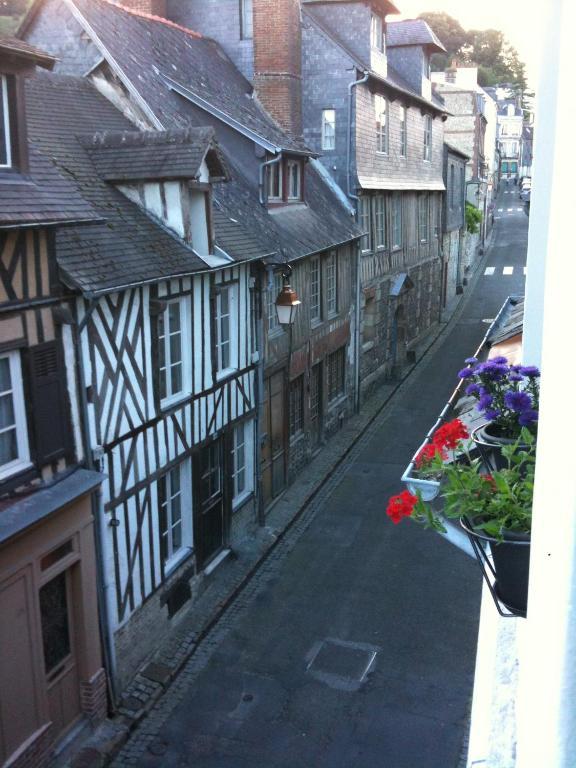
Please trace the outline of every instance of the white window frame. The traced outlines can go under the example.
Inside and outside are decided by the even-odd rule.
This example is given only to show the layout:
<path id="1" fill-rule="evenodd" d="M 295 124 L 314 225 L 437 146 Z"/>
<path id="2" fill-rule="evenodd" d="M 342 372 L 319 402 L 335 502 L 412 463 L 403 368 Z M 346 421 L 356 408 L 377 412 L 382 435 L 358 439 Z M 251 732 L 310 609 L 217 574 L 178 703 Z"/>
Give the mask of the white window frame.
<path id="1" fill-rule="evenodd" d="M 302 170 L 300 161 L 293 160 L 289 160 L 286 162 L 287 182 L 287 199 L 292 201 L 297 200 L 301 200 L 302 196 Z M 292 184 L 293 186 L 293 169 L 296 169 L 296 180 L 297 188 L 295 193 L 293 193 Z"/>
<path id="2" fill-rule="evenodd" d="M 254 420 L 240 422 L 234 427 L 232 439 L 232 473 L 233 491 L 232 508 L 236 508 L 252 495 L 254 490 Z M 240 490 L 239 481 L 243 474 L 244 487 Z"/>
<path id="3" fill-rule="evenodd" d="M 365 220 L 367 224 L 366 233 L 361 238 L 360 242 L 361 252 L 366 253 L 372 252 L 372 241 L 371 218 L 371 200 L 369 196 L 361 196 L 358 201 L 358 222 L 362 230 L 364 227 Z"/>
<path id="4" fill-rule="evenodd" d="M 375 106 L 376 132 L 377 152 L 383 154 L 388 154 L 389 148 L 389 107 L 387 99 L 380 94 L 375 94 Z"/>
<path id="5" fill-rule="evenodd" d="M 335 150 L 335 145 L 336 113 L 335 109 L 322 109 L 321 145 L 322 151 L 331 151 Z"/>
<path id="6" fill-rule="evenodd" d="M 407 123 L 408 115 L 408 111 L 407 107 L 402 105 L 400 108 L 400 155 L 403 159 L 407 157 L 408 144 Z"/>
<path id="7" fill-rule="evenodd" d="M 319 256 L 315 256 L 310 258 L 310 319 L 312 326 L 322 322 L 322 290 L 321 267 L 321 261 Z"/>
<path id="8" fill-rule="evenodd" d="M 240 40 L 253 40 L 253 0 L 239 0 L 240 28 Z"/>
<path id="9" fill-rule="evenodd" d="M 164 561 L 164 567 L 165 573 L 173 570 L 193 551 L 193 526 L 191 468 L 191 459 L 187 459 L 172 467 L 159 478 L 157 485 L 158 533 L 158 540 L 160 544 L 160 556 L 162 556 L 162 538 L 164 534 L 161 523 L 161 514 L 162 502 L 160 496 L 160 481 L 166 481 L 166 496 L 164 504 L 167 509 L 166 517 L 167 521 L 166 533 L 167 537 L 167 555 Z M 177 496 L 180 500 L 181 545 L 174 551 L 172 538 L 174 527 L 172 512 L 172 502 Z M 175 471 L 179 471 L 179 490 L 172 494 L 172 475 Z"/>
<path id="10" fill-rule="evenodd" d="M 22 376 L 20 355 L 18 351 L 0 354 L 0 359 L 9 359 L 10 389 L 4 390 L 1 394 L 11 396 L 14 414 L 14 424 L 4 428 L 0 432 L 6 432 L 15 428 L 16 433 L 17 457 L 10 461 L 0 466 L 0 480 L 4 479 L 20 472 L 31 466 L 28 434 Z"/>
<path id="11" fill-rule="evenodd" d="M 282 160 L 279 161 L 267 166 L 267 177 L 268 185 L 267 183 L 268 201 L 281 201 L 283 198 L 283 173 Z M 278 181 L 278 195 L 275 194 L 273 189 L 276 177 Z"/>
<path id="12" fill-rule="evenodd" d="M 11 168 L 13 163 L 12 156 L 12 140 L 10 126 L 10 108 L 8 92 L 8 80 L 6 75 L 0 75 L 0 87 L 1 93 L 0 97 L 2 100 L 4 123 L 3 127 L 5 138 L 6 164 L 0 164 L 0 168 Z"/>
<path id="13" fill-rule="evenodd" d="M 165 395 L 161 400 L 161 407 L 164 408 L 189 396 L 192 390 L 191 377 L 191 367 L 190 320 L 190 297 L 181 297 L 167 302 L 163 315 L 164 335 L 158 337 L 158 343 L 164 345 L 165 363 L 164 368 L 160 367 L 160 377 L 165 376 Z M 168 369 L 174 366 L 171 359 L 170 336 L 175 335 L 169 331 L 169 313 L 171 305 L 178 305 L 180 309 L 180 336 L 181 342 L 180 346 L 181 356 L 181 389 L 177 391 L 172 391 L 172 381 L 168 374 Z"/>
<path id="14" fill-rule="evenodd" d="M 274 272 L 268 286 L 267 295 L 267 326 L 269 335 L 283 330 L 282 326 L 279 322 L 276 306 L 276 300 L 283 286 L 283 280 L 281 272 Z"/>
<path id="15" fill-rule="evenodd" d="M 396 192 L 392 194 L 391 211 L 391 228 L 392 250 L 397 250 L 403 248 L 403 235 L 402 198 L 401 194 Z M 395 237 L 397 233 L 399 236 Z"/>
<path id="16" fill-rule="evenodd" d="M 373 12 L 371 15 L 371 27 L 370 31 L 371 39 L 371 48 L 379 51 L 383 53 L 384 51 L 384 25 L 382 17 L 378 14 Z"/>
<path id="17" fill-rule="evenodd" d="M 379 194 L 375 196 L 374 216 L 375 222 L 375 250 L 384 250 L 386 247 L 386 211 L 385 198 L 383 194 Z"/>
<path id="18" fill-rule="evenodd" d="M 214 343 L 216 358 L 216 366 L 217 378 L 220 379 L 238 369 L 238 337 L 237 333 L 238 315 L 238 283 L 235 282 L 217 286 L 215 301 L 215 338 Z M 228 338 L 226 339 L 222 336 L 223 322 L 224 318 L 228 318 Z M 227 293 L 228 301 L 227 313 L 222 312 L 222 297 Z M 228 346 L 228 364 L 224 366 L 223 350 L 226 345 Z"/>
<path id="19" fill-rule="evenodd" d="M 325 260 L 325 285 L 326 307 L 327 317 L 335 316 L 338 312 L 338 263 L 336 251 L 331 251 Z"/>
<path id="20" fill-rule="evenodd" d="M 429 197 L 427 193 L 423 193 L 418 196 L 418 239 L 421 244 L 428 243 L 429 239 Z M 421 236 L 425 233 L 425 237 Z"/>
<path id="21" fill-rule="evenodd" d="M 423 158 L 425 162 L 431 162 L 432 128 L 432 119 L 430 115 L 425 115 L 424 122 L 424 137 Z"/>

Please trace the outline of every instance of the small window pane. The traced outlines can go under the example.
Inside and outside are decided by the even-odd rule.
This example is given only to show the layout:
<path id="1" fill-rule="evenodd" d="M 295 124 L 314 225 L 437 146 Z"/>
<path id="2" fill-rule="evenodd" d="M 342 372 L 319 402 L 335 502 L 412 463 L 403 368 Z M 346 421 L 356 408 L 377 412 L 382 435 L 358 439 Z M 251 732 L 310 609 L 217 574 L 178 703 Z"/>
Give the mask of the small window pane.
<path id="1" fill-rule="evenodd" d="M 318 257 L 313 257 L 310 262 L 310 315 L 312 322 L 321 320 L 321 299 L 320 276 L 320 261 Z"/>
<path id="2" fill-rule="evenodd" d="M 322 150 L 335 150 L 335 110 L 331 109 L 327 109 L 322 111 Z"/>
<path id="3" fill-rule="evenodd" d="M 326 299 L 327 311 L 329 315 L 337 313 L 337 262 L 336 253 L 331 253 L 326 260 Z"/>
<path id="4" fill-rule="evenodd" d="M 0 358 L 0 393 L 5 392 L 8 390 L 11 390 L 11 385 L 10 366 L 8 357 Z"/>
<path id="5" fill-rule="evenodd" d="M 382 96 L 378 94 L 375 97 L 376 126 L 377 144 L 377 151 L 383 153 L 388 153 L 388 109 L 387 100 Z"/>
<path id="6" fill-rule="evenodd" d="M 407 155 L 407 107 L 401 107 L 400 112 L 401 129 L 400 138 L 401 143 L 400 146 L 400 152 L 401 156 L 406 157 Z"/>
<path id="7" fill-rule="evenodd" d="M 42 634 L 45 668 L 47 673 L 54 669 L 68 657 L 71 651 L 67 596 L 66 572 L 63 572 L 43 586 L 40 590 L 39 595 Z"/>
<path id="8" fill-rule="evenodd" d="M 293 437 L 302 431 L 303 425 L 304 377 L 300 376 L 291 383 L 290 388 L 290 437 Z"/>
<path id="9" fill-rule="evenodd" d="M 345 348 L 343 347 L 328 356 L 327 360 L 328 374 L 328 401 L 331 402 L 344 394 L 345 388 Z"/>
<path id="10" fill-rule="evenodd" d="M 241 29 L 240 31 L 241 39 L 253 39 L 253 0 L 240 0 L 240 23 Z"/>
<path id="11" fill-rule="evenodd" d="M 362 231 L 366 233 L 361 237 L 361 251 L 372 251 L 372 243 L 370 207 L 370 197 L 361 197 L 358 203 L 358 210 L 359 224 Z"/>
<path id="12" fill-rule="evenodd" d="M 12 165 L 11 152 L 10 120 L 9 115 L 8 82 L 6 76 L 2 75 L 0 78 L 0 166 L 5 167 L 9 167 Z"/>
<path id="13" fill-rule="evenodd" d="M 375 199 L 375 224 L 376 248 L 381 249 L 385 248 L 386 244 L 386 232 L 384 195 L 377 195 Z"/>

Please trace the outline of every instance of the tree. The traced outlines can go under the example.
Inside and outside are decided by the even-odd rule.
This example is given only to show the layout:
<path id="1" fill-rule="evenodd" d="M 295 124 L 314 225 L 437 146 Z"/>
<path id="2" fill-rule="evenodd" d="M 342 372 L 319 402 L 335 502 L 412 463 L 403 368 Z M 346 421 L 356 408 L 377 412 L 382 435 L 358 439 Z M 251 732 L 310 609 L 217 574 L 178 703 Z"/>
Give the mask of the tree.
<path id="1" fill-rule="evenodd" d="M 448 14 L 441 12 L 429 12 L 420 14 L 419 18 L 425 20 L 436 34 L 446 49 L 446 54 L 434 54 L 431 61 L 433 69 L 442 70 L 449 66 L 453 58 L 460 56 L 463 48 L 467 45 L 468 39 L 468 35 L 459 22 Z"/>

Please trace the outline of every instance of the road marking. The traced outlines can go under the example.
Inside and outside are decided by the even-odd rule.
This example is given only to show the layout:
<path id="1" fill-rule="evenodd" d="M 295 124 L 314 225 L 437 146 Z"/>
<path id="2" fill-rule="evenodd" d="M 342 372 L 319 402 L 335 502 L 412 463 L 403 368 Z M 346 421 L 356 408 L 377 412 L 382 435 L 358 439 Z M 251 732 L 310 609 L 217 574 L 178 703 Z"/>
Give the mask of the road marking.
<path id="1" fill-rule="evenodd" d="M 508 207 L 507 212 L 513 212 L 513 208 L 509 208 Z"/>
<path id="2" fill-rule="evenodd" d="M 516 209 L 518 212 L 522 212 L 523 210 L 524 209 L 519 207 Z"/>
<path id="3" fill-rule="evenodd" d="M 502 218 L 501 216 L 494 216 L 494 220 L 498 220 Z"/>
<path id="4" fill-rule="evenodd" d="M 503 208 L 500 208 L 496 210 L 500 213 L 503 212 Z"/>
<path id="5" fill-rule="evenodd" d="M 503 275 L 512 275 L 514 270 L 515 269 L 511 266 L 507 266 L 503 268 Z"/>
<path id="6" fill-rule="evenodd" d="M 505 194 L 509 194 L 509 190 L 505 190 L 504 193 Z"/>
<path id="7" fill-rule="evenodd" d="M 495 271 L 495 267 L 487 267 L 485 270 L 484 275 L 488 276 L 492 276 L 493 275 Z"/>

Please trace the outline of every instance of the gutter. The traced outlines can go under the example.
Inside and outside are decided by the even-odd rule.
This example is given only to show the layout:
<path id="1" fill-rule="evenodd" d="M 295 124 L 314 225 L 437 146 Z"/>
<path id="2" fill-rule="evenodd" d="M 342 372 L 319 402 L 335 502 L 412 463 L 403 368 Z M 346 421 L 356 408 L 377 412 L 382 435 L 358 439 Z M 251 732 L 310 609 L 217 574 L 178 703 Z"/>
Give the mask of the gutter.
<path id="1" fill-rule="evenodd" d="M 355 200 L 359 200 L 358 196 L 351 192 L 351 168 L 350 170 L 351 154 L 352 128 L 351 122 L 352 120 L 352 110 L 353 88 L 368 81 L 370 74 L 368 71 L 364 71 L 364 76 L 360 79 L 349 83 L 348 88 L 348 110 L 347 133 L 347 157 L 346 162 L 347 184 L 347 191 L 348 197 Z"/>

